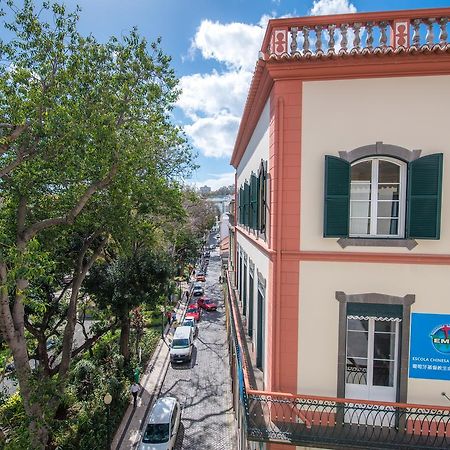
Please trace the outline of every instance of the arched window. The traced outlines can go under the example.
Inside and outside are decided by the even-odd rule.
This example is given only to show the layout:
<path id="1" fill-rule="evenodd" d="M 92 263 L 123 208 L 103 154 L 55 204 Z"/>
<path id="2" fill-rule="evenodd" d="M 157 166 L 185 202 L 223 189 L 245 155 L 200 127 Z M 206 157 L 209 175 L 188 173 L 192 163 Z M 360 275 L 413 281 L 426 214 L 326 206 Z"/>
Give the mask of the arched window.
<path id="1" fill-rule="evenodd" d="M 350 187 L 350 214 L 349 237 L 404 237 L 406 201 L 406 163 L 393 158 L 383 157 L 371 157 L 356 162 L 351 165 L 350 176 L 351 180 Z"/>
<path id="2" fill-rule="evenodd" d="M 371 156 L 356 158 L 351 161 L 329 155 L 325 155 L 324 200 L 324 222 L 323 237 L 331 237 L 350 238 L 439 239 L 440 235 L 443 153 L 430 154 L 419 158 L 412 152 L 410 160 L 399 159 L 396 155 L 378 154 Z M 360 148 L 349 153 L 359 152 Z M 386 146 L 388 151 L 391 146 Z"/>

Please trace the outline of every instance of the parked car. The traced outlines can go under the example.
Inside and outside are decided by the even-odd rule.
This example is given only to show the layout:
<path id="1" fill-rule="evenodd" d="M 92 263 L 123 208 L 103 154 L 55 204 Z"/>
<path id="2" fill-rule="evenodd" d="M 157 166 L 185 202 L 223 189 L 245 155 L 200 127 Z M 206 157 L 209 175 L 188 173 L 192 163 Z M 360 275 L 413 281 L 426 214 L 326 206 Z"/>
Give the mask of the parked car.
<path id="1" fill-rule="evenodd" d="M 146 424 L 139 447 L 140 450 L 171 450 L 175 448 L 175 443 L 181 420 L 181 407 L 178 401 L 173 397 L 162 397 L 157 400 L 146 420 Z"/>
<path id="2" fill-rule="evenodd" d="M 201 310 L 198 306 L 197 304 L 192 304 L 188 306 L 186 311 L 185 318 L 192 317 L 198 322 L 199 320 L 200 322 L 201 314 Z"/>
<path id="3" fill-rule="evenodd" d="M 193 328 L 194 332 L 194 336 L 195 338 L 198 334 L 198 328 L 197 323 L 194 317 L 188 317 L 183 320 L 182 326 L 188 326 Z"/>
<path id="4" fill-rule="evenodd" d="M 196 284 L 196 286 L 195 284 L 192 291 L 192 295 L 195 297 L 202 296 L 204 294 L 204 290 L 203 287 Z"/>
<path id="5" fill-rule="evenodd" d="M 194 334 L 193 328 L 189 326 L 180 326 L 176 328 L 171 345 L 170 352 L 170 361 L 174 363 L 181 362 L 190 361 L 192 357 Z"/>
<path id="6" fill-rule="evenodd" d="M 206 278 L 204 272 L 198 272 L 196 276 L 196 281 L 205 282 L 206 280 Z"/>
<path id="7" fill-rule="evenodd" d="M 197 301 L 198 306 L 208 311 L 213 311 L 217 310 L 217 304 L 210 298 L 205 296 L 201 296 Z"/>

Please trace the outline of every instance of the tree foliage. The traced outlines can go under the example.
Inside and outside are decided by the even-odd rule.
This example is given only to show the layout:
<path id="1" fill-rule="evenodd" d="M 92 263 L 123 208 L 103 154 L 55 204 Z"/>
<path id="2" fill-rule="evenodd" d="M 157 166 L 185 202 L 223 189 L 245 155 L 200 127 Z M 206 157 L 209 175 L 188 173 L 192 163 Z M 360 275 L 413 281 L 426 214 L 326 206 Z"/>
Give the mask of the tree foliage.
<path id="1" fill-rule="evenodd" d="M 0 330 L 13 355 L 25 412 L 29 422 L 30 448 L 44 448 L 50 439 L 49 432 L 64 389 L 73 352 L 73 338 L 79 293 L 85 277 L 98 258 L 111 247 L 117 255 L 146 230 L 154 234 L 166 223 L 183 217 L 179 181 L 193 169 L 192 153 L 181 131 L 170 122 L 170 112 L 178 95 L 177 82 L 168 56 L 163 53 L 159 40 L 150 44 L 134 29 L 120 39 L 113 37 L 101 44 L 92 36 L 83 36 L 77 31 L 78 11 L 68 13 L 62 4 L 45 2 L 41 11 L 37 11 L 31 0 L 24 0 L 21 7 L 9 0 L 3 3 L 9 20 L 4 25 L 11 40 L 0 43 Z M 61 336 L 61 359 L 57 368 L 47 361 L 45 345 L 50 333 L 59 331 Z M 32 372 L 28 362 L 30 351 L 26 328 L 37 343 L 37 353 L 42 362 L 39 370 Z M 45 396 L 37 392 L 45 385 L 48 392 Z M 67 298 L 57 293 L 62 290 L 67 290 Z"/>

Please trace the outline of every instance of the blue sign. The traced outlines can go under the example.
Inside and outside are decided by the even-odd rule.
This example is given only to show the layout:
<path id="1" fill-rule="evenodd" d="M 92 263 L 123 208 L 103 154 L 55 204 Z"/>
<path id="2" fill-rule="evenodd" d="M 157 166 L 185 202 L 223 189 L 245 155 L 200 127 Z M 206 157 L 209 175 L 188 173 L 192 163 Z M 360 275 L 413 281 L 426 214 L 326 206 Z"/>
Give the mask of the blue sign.
<path id="1" fill-rule="evenodd" d="M 413 378 L 450 380 L 450 315 L 413 313 L 411 320 L 411 335 L 410 352 L 409 377 Z"/>

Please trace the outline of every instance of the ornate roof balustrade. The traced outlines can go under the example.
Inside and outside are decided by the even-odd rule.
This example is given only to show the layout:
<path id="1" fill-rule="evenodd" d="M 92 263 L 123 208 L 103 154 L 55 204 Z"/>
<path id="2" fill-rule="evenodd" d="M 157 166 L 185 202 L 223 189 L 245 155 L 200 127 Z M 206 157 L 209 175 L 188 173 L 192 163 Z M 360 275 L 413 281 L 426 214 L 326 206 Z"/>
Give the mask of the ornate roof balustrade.
<path id="1" fill-rule="evenodd" d="M 293 59 L 328 58 L 349 55 L 394 54 L 405 52 L 413 53 L 436 52 L 450 51 L 449 32 L 450 8 L 437 9 L 337 15 L 331 16 L 320 16 L 270 20 L 259 57 L 266 60 L 277 59 Z"/>

